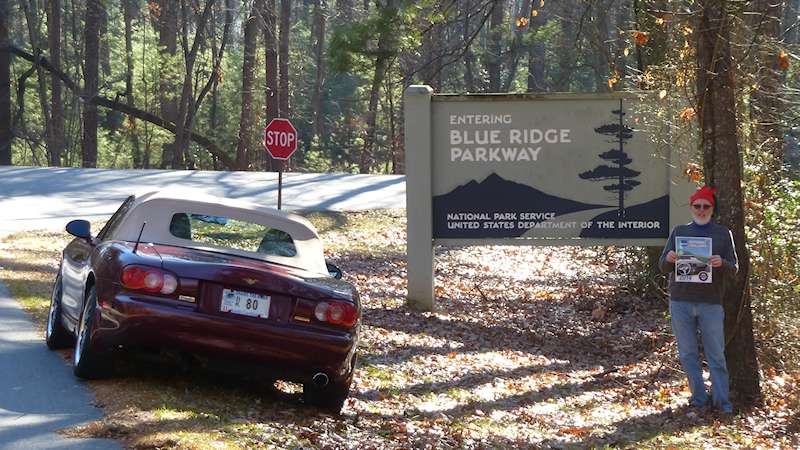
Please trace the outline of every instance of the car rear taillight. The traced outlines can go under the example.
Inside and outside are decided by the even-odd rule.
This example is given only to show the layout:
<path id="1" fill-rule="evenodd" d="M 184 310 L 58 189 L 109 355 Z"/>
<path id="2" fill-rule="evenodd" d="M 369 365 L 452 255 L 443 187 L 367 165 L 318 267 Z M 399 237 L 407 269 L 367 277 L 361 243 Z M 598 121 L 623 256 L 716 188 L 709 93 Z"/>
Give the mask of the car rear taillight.
<path id="1" fill-rule="evenodd" d="M 324 322 L 349 328 L 353 327 L 358 322 L 358 311 L 355 305 L 351 303 L 338 301 L 329 301 L 318 302 L 314 310 L 314 315 L 317 320 Z"/>
<path id="2" fill-rule="evenodd" d="M 128 266 L 123 269 L 122 276 L 122 283 L 126 288 L 134 290 L 143 290 L 148 292 L 166 294 L 168 295 L 173 293 L 177 290 L 178 284 L 177 278 L 172 274 L 156 268 L 141 266 Z"/>

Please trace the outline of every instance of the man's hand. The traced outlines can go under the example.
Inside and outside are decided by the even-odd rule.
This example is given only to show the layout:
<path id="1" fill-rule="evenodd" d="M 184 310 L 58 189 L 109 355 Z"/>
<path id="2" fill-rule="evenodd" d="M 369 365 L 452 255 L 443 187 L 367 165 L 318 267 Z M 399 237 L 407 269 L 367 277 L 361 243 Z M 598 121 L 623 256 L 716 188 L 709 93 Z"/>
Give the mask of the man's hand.
<path id="1" fill-rule="evenodd" d="M 670 263 L 675 263 L 675 262 L 677 259 L 678 254 L 674 251 L 669 251 L 666 256 L 666 261 Z"/>
<path id="2" fill-rule="evenodd" d="M 709 262 L 713 268 L 722 267 L 722 260 L 721 256 L 717 255 L 711 255 L 709 259 Z"/>

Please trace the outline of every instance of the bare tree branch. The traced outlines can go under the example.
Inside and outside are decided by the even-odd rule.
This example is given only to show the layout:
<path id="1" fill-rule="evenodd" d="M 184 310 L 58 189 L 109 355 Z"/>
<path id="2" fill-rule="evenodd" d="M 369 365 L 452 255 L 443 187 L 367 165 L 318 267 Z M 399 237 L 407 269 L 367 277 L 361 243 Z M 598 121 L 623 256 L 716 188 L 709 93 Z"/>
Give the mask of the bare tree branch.
<path id="1" fill-rule="evenodd" d="M 90 98 L 80 97 L 84 101 L 109 108 L 148 122 L 174 133 L 177 128 L 175 124 L 167 121 L 156 115 L 102 96 L 98 95 Z M 81 96 L 81 89 L 69 76 L 59 69 L 52 66 L 46 58 L 42 57 L 37 60 L 33 55 L 15 46 L 10 46 L 11 53 L 45 69 L 54 74 L 72 91 Z M 233 160 L 208 138 L 192 131 L 186 135 L 219 159 L 227 169 L 235 166 Z"/>

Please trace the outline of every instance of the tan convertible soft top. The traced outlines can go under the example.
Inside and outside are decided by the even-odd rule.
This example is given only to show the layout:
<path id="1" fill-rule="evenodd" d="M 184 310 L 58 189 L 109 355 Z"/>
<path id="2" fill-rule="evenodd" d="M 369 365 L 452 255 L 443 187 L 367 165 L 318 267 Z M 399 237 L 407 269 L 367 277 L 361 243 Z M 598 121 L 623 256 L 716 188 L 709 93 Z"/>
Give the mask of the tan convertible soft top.
<path id="1" fill-rule="evenodd" d="M 328 275 L 324 257 L 322 243 L 314 226 L 305 218 L 266 207 L 239 200 L 218 198 L 205 193 L 191 190 L 164 190 L 136 195 L 133 203 L 123 222 L 109 237 L 113 239 L 133 242 L 137 240 L 143 222 L 147 222 L 141 237 L 141 242 L 179 246 L 236 255 L 269 261 Z M 170 223 L 174 214 L 181 213 L 216 216 L 248 222 L 283 231 L 289 234 L 294 242 L 297 254 L 291 257 L 270 255 L 218 246 L 177 237 L 170 232 Z"/>

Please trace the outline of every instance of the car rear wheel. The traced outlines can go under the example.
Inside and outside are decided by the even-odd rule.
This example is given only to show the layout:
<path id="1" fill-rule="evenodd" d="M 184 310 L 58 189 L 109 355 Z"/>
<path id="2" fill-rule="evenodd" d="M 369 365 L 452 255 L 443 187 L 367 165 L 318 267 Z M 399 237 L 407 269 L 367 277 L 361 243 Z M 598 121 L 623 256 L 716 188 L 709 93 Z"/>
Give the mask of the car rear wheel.
<path id="1" fill-rule="evenodd" d="M 77 340 L 73 360 L 73 370 L 75 375 L 81 378 L 88 379 L 96 379 L 108 377 L 111 372 L 111 366 L 109 362 L 102 353 L 98 352 L 92 342 L 92 337 L 97 321 L 97 300 L 95 288 L 91 287 L 87 296 L 82 314 L 79 323 Z"/>
<path id="2" fill-rule="evenodd" d="M 62 297 L 62 282 L 60 272 L 56 278 L 52 292 L 45 335 L 47 347 L 54 350 L 70 347 L 73 343 L 74 339 L 69 332 L 64 326 L 62 322 L 62 307 L 61 303 Z"/>
<path id="3" fill-rule="evenodd" d="M 303 398 L 305 403 L 335 414 L 339 414 L 346 400 L 349 395 L 350 387 L 355 369 L 356 360 L 355 354 L 352 359 L 350 372 L 344 381 L 339 383 L 332 383 L 321 388 L 312 382 L 307 382 L 303 384 Z"/>

